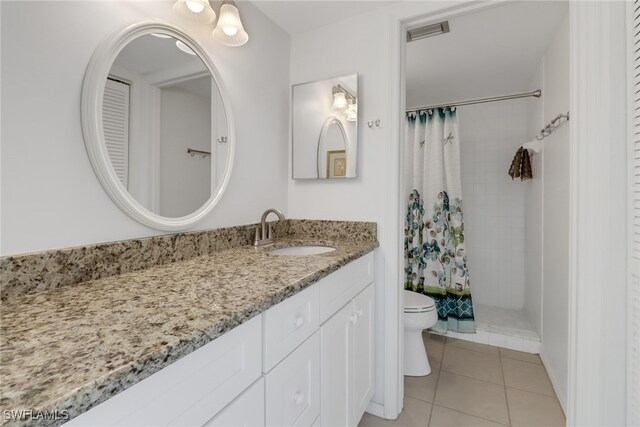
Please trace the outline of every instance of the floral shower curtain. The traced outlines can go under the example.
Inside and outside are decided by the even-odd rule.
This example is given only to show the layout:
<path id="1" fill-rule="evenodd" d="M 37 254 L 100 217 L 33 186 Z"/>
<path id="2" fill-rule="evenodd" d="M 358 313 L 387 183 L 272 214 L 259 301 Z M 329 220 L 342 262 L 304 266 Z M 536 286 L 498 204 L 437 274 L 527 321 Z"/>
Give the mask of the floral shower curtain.
<path id="1" fill-rule="evenodd" d="M 465 252 L 461 184 L 458 124 L 455 108 L 436 109 L 407 114 L 407 142 L 405 150 L 405 189 L 407 208 L 405 226 L 405 289 L 426 294 L 435 300 L 438 313 L 438 321 L 434 329 L 440 332 L 452 331 L 470 333 L 475 332 L 474 314 Z"/>

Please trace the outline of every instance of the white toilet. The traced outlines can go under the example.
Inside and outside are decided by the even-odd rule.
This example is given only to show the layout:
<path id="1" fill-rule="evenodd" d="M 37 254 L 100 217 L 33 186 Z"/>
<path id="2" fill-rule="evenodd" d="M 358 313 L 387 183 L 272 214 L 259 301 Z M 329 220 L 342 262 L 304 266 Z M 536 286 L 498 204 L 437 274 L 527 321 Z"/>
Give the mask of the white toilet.
<path id="1" fill-rule="evenodd" d="M 432 298 L 420 293 L 404 290 L 404 375 L 409 376 L 424 376 L 431 373 L 431 368 L 428 359 L 422 336 L 422 331 L 435 325 L 438 319 L 435 302 Z"/>

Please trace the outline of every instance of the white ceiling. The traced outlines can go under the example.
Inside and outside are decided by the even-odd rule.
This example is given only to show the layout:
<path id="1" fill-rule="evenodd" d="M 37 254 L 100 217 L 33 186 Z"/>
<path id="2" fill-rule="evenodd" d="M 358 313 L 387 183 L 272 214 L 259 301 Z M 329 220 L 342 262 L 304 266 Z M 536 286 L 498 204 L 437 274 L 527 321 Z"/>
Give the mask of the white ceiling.
<path id="1" fill-rule="evenodd" d="M 450 32 L 440 35 L 407 43 L 407 106 L 411 107 L 519 92 L 535 90 L 529 86 L 535 71 L 554 34 L 568 10 L 568 3 L 564 1 L 521 1 L 500 5 L 477 12 L 449 19 Z"/>
<path id="2" fill-rule="evenodd" d="M 131 70 L 143 76 L 145 76 L 169 69 L 175 68 L 189 64 L 195 65 L 196 63 L 203 71 L 207 69 L 198 56 L 188 54 L 178 49 L 174 38 L 161 38 L 150 35 L 145 35 L 135 39 L 125 46 L 115 59 L 114 64 Z"/>
<path id="3" fill-rule="evenodd" d="M 344 0 L 340 1 L 328 0 L 282 0 L 278 1 L 268 0 L 254 0 L 253 4 L 261 10 L 264 14 L 287 32 L 292 35 L 313 29 L 385 6 L 397 1 Z"/>

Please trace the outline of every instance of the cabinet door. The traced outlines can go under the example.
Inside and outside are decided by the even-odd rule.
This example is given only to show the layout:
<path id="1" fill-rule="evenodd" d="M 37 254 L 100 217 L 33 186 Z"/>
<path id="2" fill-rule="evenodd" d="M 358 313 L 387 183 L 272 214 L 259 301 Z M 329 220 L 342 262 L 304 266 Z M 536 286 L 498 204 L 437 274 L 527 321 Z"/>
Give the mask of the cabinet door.
<path id="1" fill-rule="evenodd" d="M 265 424 L 265 400 L 264 379 L 261 378 L 211 420 L 204 425 L 204 427 L 263 427 Z"/>
<path id="2" fill-rule="evenodd" d="M 316 332 L 266 375 L 265 399 L 266 403 L 266 425 L 276 427 L 306 427 L 311 426 L 320 413 L 320 341 L 319 332 Z"/>
<path id="3" fill-rule="evenodd" d="M 338 427 L 350 425 L 351 413 L 349 379 L 352 373 L 351 342 L 352 327 L 351 321 L 353 313 L 353 304 L 349 302 L 321 326 L 321 422 L 323 426 Z"/>
<path id="4" fill-rule="evenodd" d="M 372 283 L 353 300 L 353 310 L 357 319 L 353 325 L 353 356 L 352 395 L 353 399 L 351 425 L 356 426 L 364 413 L 373 394 L 374 380 L 374 300 L 374 286 Z"/>

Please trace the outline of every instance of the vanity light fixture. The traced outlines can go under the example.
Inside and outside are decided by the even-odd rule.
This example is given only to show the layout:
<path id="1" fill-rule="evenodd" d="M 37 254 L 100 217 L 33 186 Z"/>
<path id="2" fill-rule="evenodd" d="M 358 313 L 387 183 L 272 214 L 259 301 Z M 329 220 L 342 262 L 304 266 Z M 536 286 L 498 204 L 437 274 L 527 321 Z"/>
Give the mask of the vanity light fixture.
<path id="1" fill-rule="evenodd" d="M 176 0 L 173 7 L 175 13 L 194 20 L 201 23 L 210 23 L 214 21 L 216 17 L 215 11 L 211 7 L 208 0 Z"/>
<path id="2" fill-rule="evenodd" d="M 233 46 L 231 47 L 241 46 L 247 43 L 249 37 L 242 24 L 238 9 L 233 1 L 224 1 L 220 10 L 220 15 L 215 29 L 213 30 L 212 35 L 215 40 L 227 46 Z"/>

